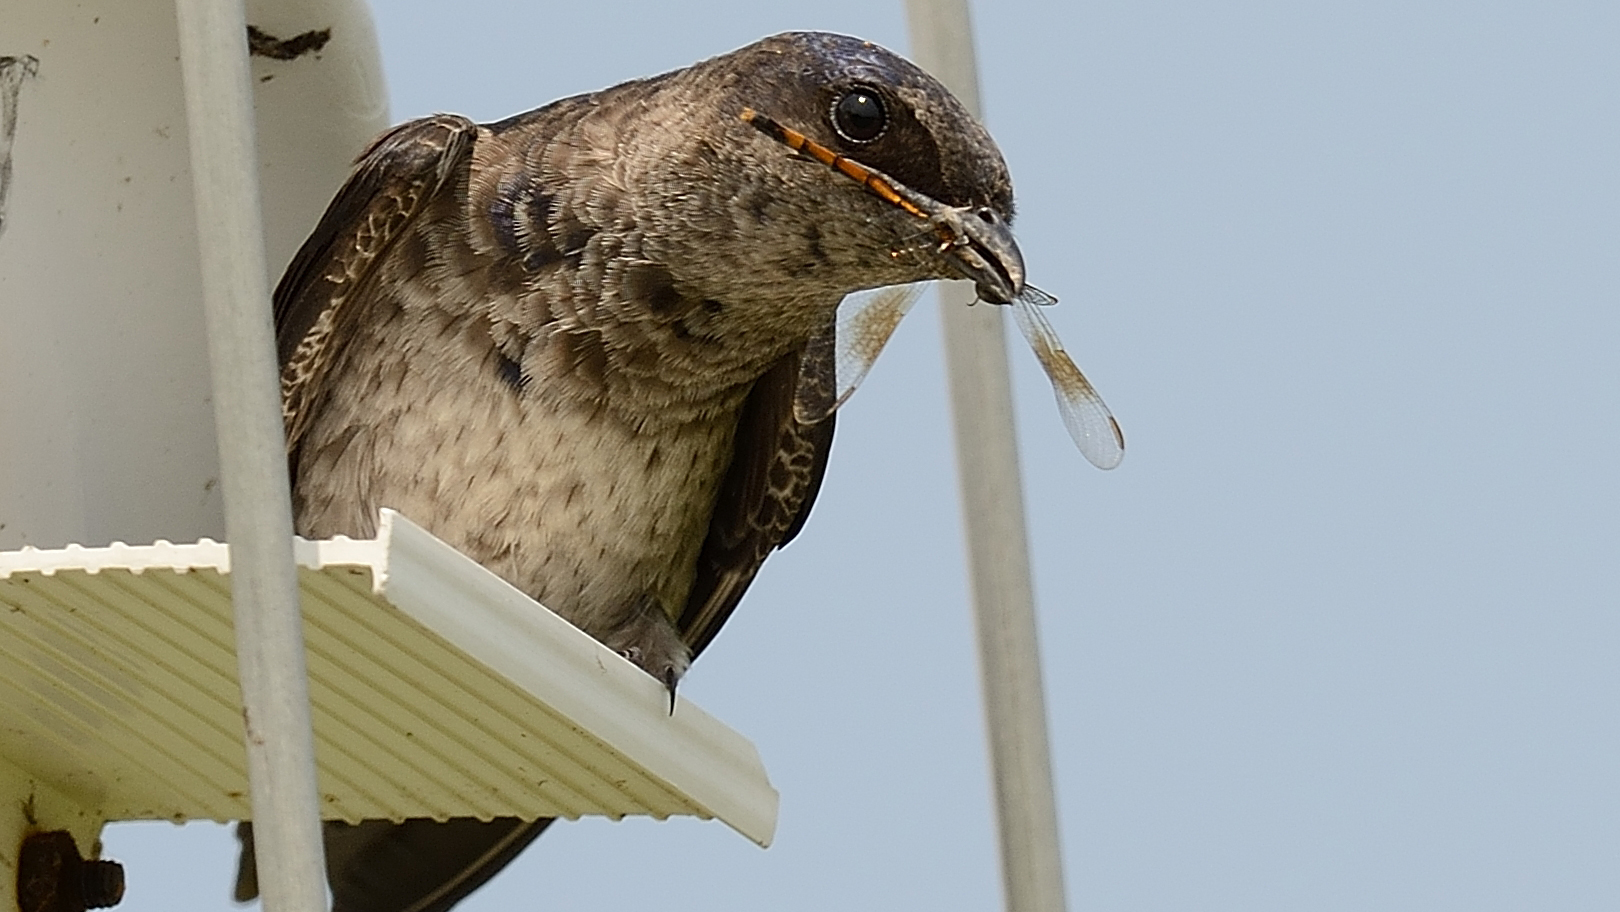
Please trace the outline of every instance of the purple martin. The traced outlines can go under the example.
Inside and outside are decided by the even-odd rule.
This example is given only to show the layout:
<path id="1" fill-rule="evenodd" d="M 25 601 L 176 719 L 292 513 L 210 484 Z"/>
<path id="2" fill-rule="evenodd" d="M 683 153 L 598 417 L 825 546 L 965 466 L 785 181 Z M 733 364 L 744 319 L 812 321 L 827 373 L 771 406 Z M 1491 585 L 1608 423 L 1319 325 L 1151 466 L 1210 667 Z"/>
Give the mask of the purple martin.
<path id="1" fill-rule="evenodd" d="M 1023 265 L 1009 229 L 1014 204 L 1007 168 L 990 135 L 939 82 L 899 56 L 855 37 L 788 32 L 673 72 L 573 97 L 486 126 L 449 114 L 406 122 L 372 142 L 273 293 L 297 533 L 309 538 L 372 537 L 380 506 L 397 509 L 663 682 L 671 690 L 734 609 L 767 555 L 799 533 L 822 480 L 835 421 L 800 422 L 792 408 L 808 345 L 827 343 L 840 299 L 858 290 L 939 278 L 974 279 L 986 299 L 1005 303 L 1023 290 Z M 441 912 L 484 883 L 550 822 L 471 819 L 326 826 L 334 912 Z M 756 111 L 932 202 L 968 228 L 958 244 L 943 245 L 918 218 L 822 163 L 796 154 L 742 115 Z M 255 894 L 247 828 L 236 898 Z"/>

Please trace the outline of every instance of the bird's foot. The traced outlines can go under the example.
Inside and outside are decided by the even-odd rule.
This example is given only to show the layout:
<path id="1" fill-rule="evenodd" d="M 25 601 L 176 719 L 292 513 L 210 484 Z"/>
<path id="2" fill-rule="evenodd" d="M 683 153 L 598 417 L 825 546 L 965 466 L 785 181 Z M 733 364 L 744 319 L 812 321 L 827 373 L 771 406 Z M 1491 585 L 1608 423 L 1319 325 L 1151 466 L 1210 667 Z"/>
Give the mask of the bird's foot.
<path id="1" fill-rule="evenodd" d="M 677 688 L 681 675 L 674 664 L 666 664 L 660 672 L 649 666 L 644 660 L 641 648 L 637 646 L 632 646 L 625 649 L 619 650 L 618 654 L 659 679 L 667 688 L 669 695 L 669 714 L 673 716 L 676 704 Z"/>
<path id="2" fill-rule="evenodd" d="M 629 621 L 608 637 L 603 638 L 606 645 L 665 685 L 669 694 L 669 712 L 673 715 L 676 703 L 676 687 L 690 664 L 691 651 L 677 634 L 668 616 L 654 600 L 648 599 Z"/>

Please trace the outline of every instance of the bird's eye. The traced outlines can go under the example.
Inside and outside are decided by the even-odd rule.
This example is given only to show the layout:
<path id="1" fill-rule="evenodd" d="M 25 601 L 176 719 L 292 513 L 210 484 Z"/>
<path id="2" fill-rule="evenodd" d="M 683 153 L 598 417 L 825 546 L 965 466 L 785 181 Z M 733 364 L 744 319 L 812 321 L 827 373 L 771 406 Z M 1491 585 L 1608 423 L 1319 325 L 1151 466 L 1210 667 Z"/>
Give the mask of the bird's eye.
<path id="1" fill-rule="evenodd" d="M 863 144 L 872 142 L 882 135 L 887 125 L 887 115 L 882 102 L 876 92 L 868 88 L 856 87 L 845 94 L 835 102 L 832 112 L 833 125 L 841 137 L 851 142 Z"/>

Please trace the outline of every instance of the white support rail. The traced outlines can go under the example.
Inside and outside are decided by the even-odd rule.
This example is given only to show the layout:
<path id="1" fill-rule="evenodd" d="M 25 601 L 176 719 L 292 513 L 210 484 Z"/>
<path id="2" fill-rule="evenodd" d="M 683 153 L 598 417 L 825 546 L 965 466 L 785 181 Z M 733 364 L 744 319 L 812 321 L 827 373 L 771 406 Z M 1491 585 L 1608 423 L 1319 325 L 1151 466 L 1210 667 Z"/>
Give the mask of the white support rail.
<path id="1" fill-rule="evenodd" d="M 1005 337 L 1000 307 L 968 306 L 976 294 L 968 283 L 941 284 L 944 331 L 985 708 L 1000 837 L 1005 902 L 1008 912 L 1061 912 L 1066 906 L 1050 759 Z M 982 116 L 967 0 L 906 0 L 913 59 L 945 84 L 975 116 Z"/>
<path id="2" fill-rule="evenodd" d="M 244 11 L 241 0 L 176 0 L 224 505 L 233 566 L 231 580 L 253 819 L 263 903 L 268 912 L 321 912 L 327 906 L 304 647 L 293 546 L 290 505 L 257 177 L 258 173 Z"/>

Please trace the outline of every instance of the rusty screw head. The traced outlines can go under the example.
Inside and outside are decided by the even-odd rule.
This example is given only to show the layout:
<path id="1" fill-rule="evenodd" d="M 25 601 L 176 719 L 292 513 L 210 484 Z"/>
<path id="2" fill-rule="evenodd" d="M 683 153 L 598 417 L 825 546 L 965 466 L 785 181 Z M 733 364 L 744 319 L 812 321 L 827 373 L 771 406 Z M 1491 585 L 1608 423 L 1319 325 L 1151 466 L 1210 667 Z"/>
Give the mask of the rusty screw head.
<path id="1" fill-rule="evenodd" d="M 20 912 L 79 912 L 116 905 L 122 898 L 124 891 L 124 877 L 121 865 L 110 860 L 83 860 L 71 835 L 65 831 L 34 833 L 24 840 L 19 854 L 17 892 Z"/>

